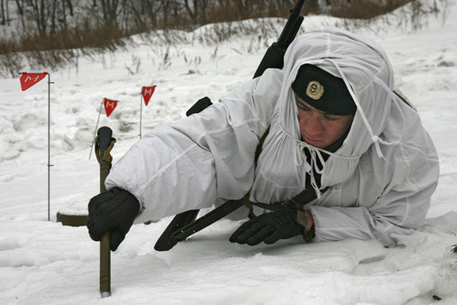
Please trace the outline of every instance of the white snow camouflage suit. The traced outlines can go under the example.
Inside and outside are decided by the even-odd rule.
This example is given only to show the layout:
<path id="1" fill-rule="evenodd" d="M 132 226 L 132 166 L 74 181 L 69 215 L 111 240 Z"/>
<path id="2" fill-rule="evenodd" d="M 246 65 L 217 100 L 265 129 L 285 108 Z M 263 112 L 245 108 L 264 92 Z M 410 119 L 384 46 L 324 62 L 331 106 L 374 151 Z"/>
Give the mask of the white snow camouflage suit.
<path id="1" fill-rule="evenodd" d="M 116 163 L 106 181 L 107 189 L 117 186 L 129 191 L 140 201 L 142 208 L 135 222 L 140 223 L 152 219 L 156 220 L 188 210 L 206 208 L 229 199 L 240 199 L 250 190 L 250 201 L 265 203 L 285 201 L 302 192 L 309 178 L 319 197 L 306 206 L 314 217 L 316 234 L 315 241 L 333 241 L 351 238 L 362 239 L 378 239 L 386 246 L 395 243 L 392 233 L 409 234 L 423 226 L 432 195 L 437 186 L 439 171 L 437 152 L 415 109 L 399 98 L 394 92 L 393 69 L 384 51 L 373 41 L 338 28 L 324 27 L 309 31 L 297 37 L 286 52 L 283 69 L 268 69 L 263 75 L 236 88 L 222 99 L 202 112 L 166 125 L 159 125 L 136 144 Z M 358 108 L 350 130 L 341 147 L 324 162 L 322 158 L 322 150 L 309 145 L 301 140 L 297 116 L 298 111 L 291 87 L 299 68 L 302 64 L 313 64 L 338 77 L 343 79 Z M 256 168 L 254 156 L 260 138 L 270 125 L 270 129 Z M 307 159 L 304 152 L 305 147 L 312 153 Z M 320 175 L 320 183 L 316 183 L 315 175 Z M 319 168 L 319 159 L 324 165 Z"/>

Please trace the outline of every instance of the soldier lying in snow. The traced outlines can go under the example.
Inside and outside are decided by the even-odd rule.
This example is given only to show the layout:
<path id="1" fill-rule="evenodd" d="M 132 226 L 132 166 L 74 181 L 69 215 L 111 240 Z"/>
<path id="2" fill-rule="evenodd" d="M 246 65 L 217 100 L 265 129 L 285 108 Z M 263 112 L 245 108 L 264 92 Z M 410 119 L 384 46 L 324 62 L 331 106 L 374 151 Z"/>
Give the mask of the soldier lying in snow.
<path id="1" fill-rule="evenodd" d="M 97 240 L 109 229 L 111 233 L 111 250 L 116 250 L 133 224 L 158 219 L 185 211 L 216 206 L 230 199 L 239 199 L 249 192 L 250 202 L 264 204 L 286 202 L 307 188 L 316 193 L 316 198 L 305 205 L 288 206 L 273 212 L 254 207 L 256 217 L 246 222 L 230 237 L 230 241 L 255 245 L 262 242 L 269 243 L 299 235 L 316 242 L 350 239 L 378 239 L 386 246 L 396 243 L 391 234 L 409 234 L 423 226 L 432 195 L 437 185 L 439 170 L 437 152 L 416 111 L 394 88 L 393 69 L 384 51 L 371 40 L 340 29 L 327 27 L 310 31 L 296 38 L 287 50 L 283 69 L 268 69 L 263 75 L 236 88 L 217 103 L 199 113 L 170 124 L 159 126 L 133 146 L 113 168 L 106 181 L 108 192 L 96 196 L 90 201 L 88 227 L 91 238 Z M 259 139 L 270 128 L 257 163 L 254 156 Z"/>

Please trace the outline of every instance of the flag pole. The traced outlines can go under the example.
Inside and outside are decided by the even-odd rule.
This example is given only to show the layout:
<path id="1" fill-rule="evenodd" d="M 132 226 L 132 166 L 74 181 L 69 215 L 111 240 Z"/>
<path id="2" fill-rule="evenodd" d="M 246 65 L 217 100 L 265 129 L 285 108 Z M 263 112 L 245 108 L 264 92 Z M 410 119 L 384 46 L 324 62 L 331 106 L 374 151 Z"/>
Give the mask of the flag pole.
<path id="1" fill-rule="evenodd" d="M 48 158 L 47 162 L 48 172 L 48 184 L 47 188 L 48 206 L 48 221 L 50 221 L 50 169 L 52 165 L 51 162 L 50 152 L 51 148 L 50 138 L 51 128 L 51 112 L 50 107 L 51 103 L 50 92 L 51 84 L 54 84 L 51 81 L 50 75 L 48 72 L 38 73 L 32 73 L 30 74 L 26 72 L 20 72 L 21 76 L 20 77 L 20 81 L 22 92 L 28 89 L 32 86 L 46 77 L 47 74 L 48 78 L 48 142 Z"/>
<path id="2" fill-rule="evenodd" d="M 104 99 L 101 102 L 98 116 L 95 128 L 94 133 L 93 139 L 95 139 L 97 131 L 97 128 L 98 126 L 101 113 Z M 95 143 L 95 140 L 93 140 L 91 144 L 91 147 L 89 156 L 89 160 L 90 160 L 92 153 L 93 147 Z"/>
<path id="3" fill-rule="evenodd" d="M 51 74 L 47 73 L 48 77 L 48 165 L 47 163 L 48 171 L 48 221 L 50 221 L 50 169 L 53 165 L 51 164 L 50 149 L 51 145 L 50 140 L 50 135 L 51 131 L 50 126 L 51 117 L 50 104 L 50 90 L 51 84 L 53 84 L 50 79 L 50 75 Z"/>
<path id="4" fill-rule="evenodd" d="M 148 87 L 147 86 L 143 86 L 140 95 L 141 93 L 140 102 L 140 133 L 139 135 L 141 140 L 142 136 L 142 104 L 144 101 L 145 106 L 148 106 L 148 103 L 151 97 L 154 92 L 156 85 Z"/>
<path id="5" fill-rule="evenodd" d="M 140 93 L 140 131 L 139 136 L 141 140 L 142 137 L 142 109 L 143 95 L 144 94 Z"/>

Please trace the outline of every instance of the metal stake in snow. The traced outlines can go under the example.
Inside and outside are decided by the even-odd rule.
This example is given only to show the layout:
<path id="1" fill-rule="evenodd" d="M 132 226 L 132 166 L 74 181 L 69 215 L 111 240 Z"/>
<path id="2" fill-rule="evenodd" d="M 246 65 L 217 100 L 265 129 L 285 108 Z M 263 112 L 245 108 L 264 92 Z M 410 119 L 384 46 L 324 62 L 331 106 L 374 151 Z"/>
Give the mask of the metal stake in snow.
<path id="1" fill-rule="evenodd" d="M 21 88 L 23 92 L 28 89 L 43 79 L 47 74 L 48 78 L 48 161 L 47 165 L 48 169 L 48 221 L 50 221 L 50 168 L 54 165 L 51 165 L 50 158 L 50 123 L 51 119 L 50 114 L 50 85 L 54 83 L 50 81 L 50 74 L 46 72 L 40 73 L 32 73 L 22 72 L 20 78 Z"/>
<path id="2" fill-rule="evenodd" d="M 109 127 L 103 126 L 98 131 L 97 136 L 95 139 L 95 151 L 97 159 L 100 165 L 100 191 L 101 193 L 106 191 L 105 185 L 105 181 L 110 171 L 112 163 L 112 157 L 110 153 L 116 141 L 112 136 L 112 131 Z M 102 297 L 107 297 L 111 295 L 110 274 L 110 235 L 108 230 L 100 239 L 100 291 Z"/>

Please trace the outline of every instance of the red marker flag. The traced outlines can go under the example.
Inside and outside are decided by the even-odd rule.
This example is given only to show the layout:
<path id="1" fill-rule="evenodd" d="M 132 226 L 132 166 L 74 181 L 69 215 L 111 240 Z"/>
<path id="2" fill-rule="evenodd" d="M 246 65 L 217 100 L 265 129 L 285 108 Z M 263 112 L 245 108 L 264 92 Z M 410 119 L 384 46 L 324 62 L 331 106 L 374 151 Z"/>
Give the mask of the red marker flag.
<path id="1" fill-rule="evenodd" d="M 39 73 L 30 73 L 23 72 L 20 78 L 20 80 L 22 91 L 24 91 L 28 89 L 40 81 L 48 74 L 47 72 Z"/>
<path id="2" fill-rule="evenodd" d="M 111 99 L 104 98 L 104 103 L 105 111 L 108 118 L 112 113 L 116 107 L 118 102 L 119 101 L 113 100 L 109 100 Z"/>
<path id="3" fill-rule="evenodd" d="M 147 106 L 155 90 L 156 86 L 154 85 L 155 86 L 145 87 L 143 85 L 142 89 L 142 93 L 144 100 L 146 106 Z"/>

